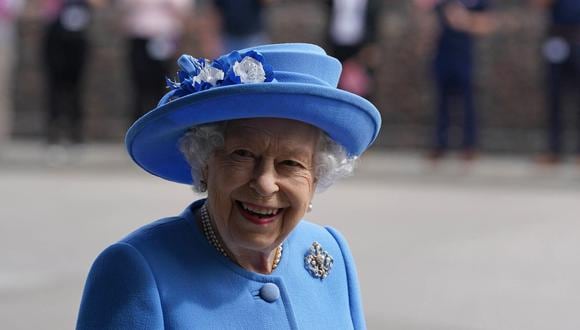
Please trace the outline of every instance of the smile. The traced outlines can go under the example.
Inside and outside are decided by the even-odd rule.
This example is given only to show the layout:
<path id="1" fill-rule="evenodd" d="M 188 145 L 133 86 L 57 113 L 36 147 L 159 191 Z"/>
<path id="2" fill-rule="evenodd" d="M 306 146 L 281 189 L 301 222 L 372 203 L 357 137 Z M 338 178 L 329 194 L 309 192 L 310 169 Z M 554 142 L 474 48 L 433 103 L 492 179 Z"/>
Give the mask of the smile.
<path id="1" fill-rule="evenodd" d="M 238 207 L 242 216 L 248 220 L 256 224 L 263 225 L 270 223 L 280 214 L 283 208 L 270 208 L 242 202 L 236 201 Z"/>

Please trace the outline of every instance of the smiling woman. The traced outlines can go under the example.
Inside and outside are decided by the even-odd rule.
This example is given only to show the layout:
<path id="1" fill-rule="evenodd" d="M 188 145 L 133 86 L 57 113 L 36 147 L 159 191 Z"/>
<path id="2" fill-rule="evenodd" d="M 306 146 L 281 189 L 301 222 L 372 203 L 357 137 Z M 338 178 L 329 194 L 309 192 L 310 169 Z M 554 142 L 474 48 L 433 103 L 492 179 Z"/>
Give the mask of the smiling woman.
<path id="1" fill-rule="evenodd" d="M 138 120 L 127 133 L 127 146 L 132 159 L 146 171 L 168 180 L 189 184 L 198 192 L 207 192 L 207 198 L 194 202 L 180 216 L 162 219 L 139 229 L 101 253 L 93 265 L 86 283 L 77 324 L 78 329 L 142 328 L 199 329 L 294 329 L 302 328 L 360 329 L 365 327 L 356 271 L 346 242 L 335 229 L 316 225 L 302 219 L 311 207 L 315 191 L 329 187 L 336 179 L 351 174 L 356 159 L 376 138 L 380 125 L 380 115 L 373 105 L 358 96 L 336 89 L 341 65 L 317 46 L 304 44 L 279 44 L 262 46 L 225 55 L 213 61 L 183 55 L 180 59 L 179 82 L 168 81 L 172 90 L 160 101 L 159 106 Z"/>
<path id="2" fill-rule="evenodd" d="M 286 119 L 249 119 L 232 121 L 227 125 L 224 147 L 215 151 L 214 156 L 209 159 L 207 167 L 208 199 L 208 208 L 214 223 L 233 259 L 246 269 L 262 273 L 270 273 L 277 248 L 298 223 L 307 210 L 312 199 L 316 184 L 314 173 L 314 155 L 319 136 L 319 130 L 311 125 Z"/>

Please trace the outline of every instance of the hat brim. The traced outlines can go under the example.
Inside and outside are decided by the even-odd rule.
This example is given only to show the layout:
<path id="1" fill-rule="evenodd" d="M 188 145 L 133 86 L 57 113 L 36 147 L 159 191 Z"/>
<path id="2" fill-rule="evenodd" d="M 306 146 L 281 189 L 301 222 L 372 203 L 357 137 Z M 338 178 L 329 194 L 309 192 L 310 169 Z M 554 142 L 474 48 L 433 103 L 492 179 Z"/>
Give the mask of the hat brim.
<path id="1" fill-rule="evenodd" d="M 304 122 L 319 128 L 344 147 L 351 156 L 359 156 L 377 137 L 381 123 L 380 114 L 370 102 L 361 97 L 335 88 L 295 83 L 284 83 L 274 82 L 265 84 L 251 84 L 227 86 L 204 91 L 185 96 L 158 107 L 137 120 L 127 132 L 125 143 L 130 156 L 141 167 L 153 175 L 175 182 L 187 184 L 192 184 L 190 167 L 179 149 L 179 140 L 190 127 L 208 123 L 238 119 L 268 117 L 290 119 Z"/>

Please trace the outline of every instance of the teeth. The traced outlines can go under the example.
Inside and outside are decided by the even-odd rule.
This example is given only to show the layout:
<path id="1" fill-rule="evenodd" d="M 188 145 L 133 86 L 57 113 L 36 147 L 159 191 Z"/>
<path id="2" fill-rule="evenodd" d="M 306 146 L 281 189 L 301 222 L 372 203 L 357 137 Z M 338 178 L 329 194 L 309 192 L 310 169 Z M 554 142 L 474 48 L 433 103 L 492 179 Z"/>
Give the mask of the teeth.
<path id="1" fill-rule="evenodd" d="M 240 203 L 245 210 L 258 214 L 263 215 L 273 215 L 277 213 L 278 209 L 261 209 L 249 206 L 244 203 Z"/>

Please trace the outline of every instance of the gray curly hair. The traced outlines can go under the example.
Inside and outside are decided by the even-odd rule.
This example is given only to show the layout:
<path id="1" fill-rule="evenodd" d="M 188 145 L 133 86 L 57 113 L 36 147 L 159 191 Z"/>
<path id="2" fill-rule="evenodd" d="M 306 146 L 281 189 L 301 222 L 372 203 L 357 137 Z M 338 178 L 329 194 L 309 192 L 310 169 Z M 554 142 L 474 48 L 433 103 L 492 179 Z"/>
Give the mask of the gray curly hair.
<path id="1" fill-rule="evenodd" d="M 202 181 L 202 171 L 205 167 L 211 155 L 214 150 L 223 146 L 226 122 L 220 122 L 191 127 L 188 131 L 181 139 L 179 143 L 179 148 L 185 157 L 191 168 L 192 184 L 193 190 L 197 192 L 205 192 L 207 189 L 205 182 Z M 321 137 L 318 142 L 314 163 L 314 172 L 317 179 L 317 191 L 323 191 L 338 180 L 352 175 L 357 158 L 355 157 L 349 157 L 344 147 L 332 140 L 326 133 L 322 132 Z"/>

